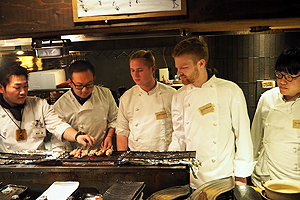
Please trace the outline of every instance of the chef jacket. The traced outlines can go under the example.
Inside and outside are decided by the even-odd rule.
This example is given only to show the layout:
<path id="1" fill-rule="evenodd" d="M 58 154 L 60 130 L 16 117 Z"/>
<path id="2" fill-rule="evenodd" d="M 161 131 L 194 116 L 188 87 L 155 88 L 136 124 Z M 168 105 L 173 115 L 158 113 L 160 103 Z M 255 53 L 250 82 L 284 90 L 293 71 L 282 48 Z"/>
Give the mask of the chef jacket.
<path id="1" fill-rule="evenodd" d="M 117 121 L 117 126 L 116 133 L 128 137 L 128 147 L 133 151 L 158 151 L 167 150 L 171 141 L 172 131 L 171 104 L 172 96 L 177 91 L 173 88 L 164 84 L 158 82 L 153 90 L 146 92 L 137 85 L 134 86 L 123 94 L 120 99 L 119 110 Z"/>
<path id="2" fill-rule="evenodd" d="M 38 129 L 46 129 L 56 137 L 58 141 L 62 141 L 62 135 L 66 129 L 70 127 L 70 125 L 62 121 L 47 102 L 48 101 L 35 97 L 27 97 L 25 101 L 25 105 L 22 114 L 22 122 L 16 120 L 8 109 L 6 109 L 1 106 L 0 107 L 0 134 L 4 136 L 6 139 L 0 137 L 0 152 L 11 152 L 25 150 L 41 150 L 45 149 L 44 137 L 37 137 Z M 26 130 L 27 136 L 25 140 L 16 141 L 16 132 L 19 128 L 18 127 L 21 123 L 21 128 Z M 4 109 L 7 111 L 5 113 Z M 15 123 L 12 121 L 14 119 Z"/>
<path id="3" fill-rule="evenodd" d="M 254 159 L 258 161 L 254 169 L 252 180 L 256 186 L 261 187 L 261 180 L 266 181 L 270 179 L 275 180 L 279 179 L 300 181 L 300 99 L 298 98 L 295 100 L 286 102 L 278 87 L 264 92 L 259 101 L 253 121 L 251 129 L 254 151 Z"/>
<path id="4" fill-rule="evenodd" d="M 253 162 L 252 145 L 250 133 L 250 124 L 245 99 L 242 91 L 235 83 L 218 78 L 213 75 L 207 82 L 203 84 L 201 88 L 196 87 L 191 84 L 181 87 L 173 97 L 172 106 L 173 131 L 172 142 L 168 150 L 196 151 L 196 155 L 202 164 L 197 175 L 198 179 L 191 175 L 190 187 L 197 188 L 201 185 L 209 181 L 230 176 L 245 177 L 250 176 L 253 170 Z"/>
<path id="5" fill-rule="evenodd" d="M 101 147 L 101 142 L 105 139 L 107 128 L 116 128 L 116 122 L 118 109 L 114 99 L 110 90 L 107 88 L 100 86 L 94 86 L 91 97 L 82 105 L 81 105 L 71 91 L 67 92 L 58 99 L 53 106 L 54 110 L 58 113 L 59 116 L 67 122 L 75 129 L 79 131 L 83 132 L 92 136 L 96 139 L 94 146 L 97 147 Z M 71 148 L 76 148 L 79 144 L 76 142 L 67 142 L 71 144 Z"/>

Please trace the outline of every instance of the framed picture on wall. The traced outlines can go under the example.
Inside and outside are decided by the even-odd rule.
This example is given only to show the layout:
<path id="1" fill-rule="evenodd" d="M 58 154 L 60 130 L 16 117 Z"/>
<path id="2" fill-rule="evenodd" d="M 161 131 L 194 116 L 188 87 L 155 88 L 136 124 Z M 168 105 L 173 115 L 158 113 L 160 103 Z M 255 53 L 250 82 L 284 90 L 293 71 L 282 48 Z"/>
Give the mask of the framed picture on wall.
<path id="1" fill-rule="evenodd" d="M 129 19 L 139 18 L 160 17 L 182 15 L 187 15 L 186 0 L 72 0 L 73 18 L 74 22 L 102 21 L 110 20 Z"/>

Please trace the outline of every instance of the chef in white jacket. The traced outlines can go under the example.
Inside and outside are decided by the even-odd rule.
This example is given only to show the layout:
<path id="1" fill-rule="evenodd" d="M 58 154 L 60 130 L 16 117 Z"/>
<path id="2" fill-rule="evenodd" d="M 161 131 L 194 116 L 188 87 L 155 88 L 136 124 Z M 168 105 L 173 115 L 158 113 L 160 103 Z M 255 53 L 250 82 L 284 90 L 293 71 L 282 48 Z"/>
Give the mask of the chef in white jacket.
<path id="1" fill-rule="evenodd" d="M 197 175 L 198 179 L 191 175 L 191 181 L 190 186 L 195 189 L 203 184 L 212 180 L 233 176 L 237 185 L 247 184 L 246 177 L 250 176 L 253 170 L 253 165 L 252 145 L 250 133 L 250 124 L 248 116 L 246 102 L 242 90 L 234 83 L 217 77 L 209 70 L 205 68 L 208 61 L 208 48 L 203 38 L 192 37 L 184 40 L 177 44 L 173 51 L 172 55 L 175 60 L 175 66 L 184 86 L 177 91 L 173 97 L 172 106 L 172 112 L 173 126 L 174 130 L 169 150 L 195 151 L 198 158 L 202 161 L 202 165 Z"/>
<path id="2" fill-rule="evenodd" d="M 60 117 L 70 124 L 73 127 L 81 132 L 90 134 L 96 139 L 95 143 L 95 147 L 99 149 L 102 148 L 106 149 L 111 147 L 115 131 L 118 108 L 110 90 L 104 87 L 94 85 L 95 75 L 95 70 L 93 66 L 89 61 L 83 60 L 77 60 L 70 65 L 69 72 L 70 77 L 69 82 L 71 90 L 62 95 L 55 103 L 53 107 Z M 78 147 L 78 143 L 70 142 L 69 148 L 73 149 Z"/>
<path id="3" fill-rule="evenodd" d="M 252 124 L 251 131 L 254 149 L 254 159 L 258 161 L 254 169 L 252 176 L 252 181 L 254 185 L 263 189 L 260 181 L 277 180 L 279 179 L 288 180 L 300 181 L 300 97 L 300 48 L 288 48 L 278 58 L 275 67 L 275 73 L 276 81 L 278 86 L 265 92 L 260 98 Z"/>
<path id="4" fill-rule="evenodd" d="M 94 138 L 88 135 L 82 135 L 82 133 L 75 130 L 68 124 L 62 121 L 46 101 L 36 97 L 27 97 L 28 91 L 28 77 L 27 70 L 19 65 L 17 62 L 2 58 L 0 64 L 0 152 L 11 152 L 25 150 L 32 150 L 45 149 L 44 139 L 46 135 L 46 129 L 54 135 L 57 139 L 57 141 L 62 141 L 65 139 L 71 141 L 77 142 L 85 146 L 89 143 L 92 146 L 94 142 Z"/>
<path id="5" fill-rule="evenodd" d="M 130 67 L 131 75 L 136 84 L 122 95 L 120 99 L 119 109 L 117 121 L 117 127 L 116 131 L 117 135 L 117 149 L 120 151 L 129 149 L 133 151 L 158 151 L 167 150 L 171 140 L 172 131 L 171 108 L 171 100 L 173 95 L 176 91 L 174 88 L 158 82 L 154 79 L 153 74 L 155 70 L 155 59 L 151 52 L 152 51 L 139 50 L 132 55 L 130 59 Z"/>

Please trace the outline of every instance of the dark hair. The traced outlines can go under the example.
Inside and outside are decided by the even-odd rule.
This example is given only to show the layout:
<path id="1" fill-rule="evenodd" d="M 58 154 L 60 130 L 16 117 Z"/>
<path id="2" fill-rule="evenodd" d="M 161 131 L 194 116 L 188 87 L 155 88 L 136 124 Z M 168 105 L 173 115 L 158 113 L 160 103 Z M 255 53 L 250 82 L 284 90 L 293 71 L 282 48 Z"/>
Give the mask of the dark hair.
<path id="1" fill-rule="evenodd" d="M 187 54 L 188 55 L 193 55 L 194 57 L 194 61 L 195 63 L 199 61 L 200 59 L 204 59 L 207 64 L 209 57 L 209 53 L 207 44 L 201 36 L 199 38 L 195 37 L 193 37 L 183 40 L 176 45 L 172 53 L 172 57 L 178 57 L 178 56 Z"/>
<path id="2" fill-rule="evenodd" d="M 283 51 L 278 58 L 275 65 L 275 70 L 281 72 L 285 72 L 294 75 L 298 74 L 298 73 L 300 70 L 300 48 L 296 47 L 294 48 L 288 48 Z"/>
<path id="3" fill-rule="evenodd" d="M 27 69 L 21 66 L 19 62 L 12 60 L 11 59 L 7 60 L 5 58 L 1 58 L 3 59 L 0 59 L 0 83 L 5 89 L 9 82 L 9 78 L 13 75 L 19 76 L 23 75 L 27 78 L 25 79 L 28 80 L 28 73 Z"/>
<path id="4" fill-rule="evenodd" d="M 155 65 L 155 59 L 151 51 L 149 50 L 145 51 L 147 50 L 139 50 L 137 51 L 133 54 L 131 55 L 130 60 L 130 61 L 135 59 L 139 59 L 144 60 L 147 67 L 150 68 L 154 65 Z"/>
<path id="5" fill-rule="evenodd" d="M 93 66 L 89 61 L 85 60 L 77 60 L 73 62 L 72 62 L 69 67 L 69 74 L 71 78 L 73 76 L 71 75 L 75 72 L 85 72 L 89 70 L 92 72 L 93 76 L 95 76 L 95 70 Z"/>

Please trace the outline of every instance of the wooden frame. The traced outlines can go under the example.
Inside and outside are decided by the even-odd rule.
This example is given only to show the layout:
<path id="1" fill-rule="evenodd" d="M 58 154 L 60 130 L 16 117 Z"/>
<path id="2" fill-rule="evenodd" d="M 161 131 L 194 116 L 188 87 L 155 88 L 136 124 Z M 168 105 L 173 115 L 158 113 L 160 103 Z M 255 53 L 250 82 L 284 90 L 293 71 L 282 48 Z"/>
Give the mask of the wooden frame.
<path id="1" fill-rule="evenodd" d="M 84 3 L 87 1 L 92 1 L 90 0 L 72 0 L 73 18 L 74 22 L 84 22 L 99 21 L 103 21 L 107 22 L 109 20 L 132 19 L 138 18 L 161 17 L 184 15 L 188 14 L 187 13 L 186 2 L 188 0 L 164 0 L 164 1 L 173 3 L 173 10 L 171 9 L 166 9 L 162 7 L 161 8 L 157 6 L 155 7 L 160 10 L 159 11 L 155 11 L 149 10 L 150 11 L 145 11 L 146 8 L 144 6 L 144 11 L 140 11 L 127 13 L 122 13 L 122 9 L 117 9 L 115 10 L 120 11 L 116 14 L 111 13 L 105 14 L 101 14 L 95 9 L 93 10 L 93 14 L 85 16 L 79 13 L 83 13 L 83 9 L 86 13 L 89 12 L 88 8 L 84 8 Z M 135 2 L 137 5 L 139 1 L 139 3 L 142 4 L 144 0 L 118 0 L 118 2 L 130 3 Z M 178 7 L 177 10 L 174 10 L 175 4 L 179 6 Z M 101 5 L 102 1 L 104 2 L 104 0 L 101 1 L 96 1 Z M 111 0 L 113 6 L 116 1 Z M 106 10 L 105 10 L 105 12 L 110 12 Z M 108 1 L 110 0 L 106 0 L 106 2 Z M 180 2 L 180 4 L 177 3 Z M 148 1 L 150 0 L 145 0 Z M 159 1 L 161 0 L 156 0 Z M 94 13 L 97 12 L 99 13 Z"/>

